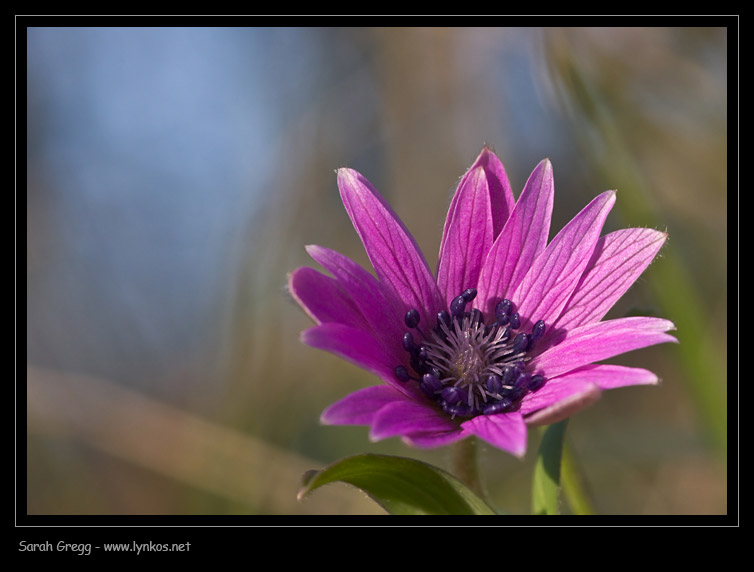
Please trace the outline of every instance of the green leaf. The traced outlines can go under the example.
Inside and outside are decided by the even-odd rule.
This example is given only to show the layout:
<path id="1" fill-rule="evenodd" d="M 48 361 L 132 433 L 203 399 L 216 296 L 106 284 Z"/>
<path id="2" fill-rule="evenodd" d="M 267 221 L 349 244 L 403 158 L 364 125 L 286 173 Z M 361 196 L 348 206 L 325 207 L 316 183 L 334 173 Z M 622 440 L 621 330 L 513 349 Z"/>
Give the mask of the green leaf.
<path id="1" fill-rule="evenodd" d="M 541 443 L 534 472 L 532 488 L 532 513 L 536 515 L 550 515 L 559 514 L 559 499 L 561 464 L 565 431 L 567 424 L 567 419 L 546 427 Z"/>
<path id="2" fill-rule="evenodd" d="M 299 500 L 323 485 L 335 482 L 346 482 L 362 490 L 389 513 L 399 515 L 429 514 L 438 515 L 471 515 L 482 514 L 491 515 L 496 514 L 486 503 L 460 481 L 445 471 L 423 462 L 401 457 L 370 454 L 363 454 L 344 458 L 319 471 L 313 470 L 305 473 L 298 495 Z"/>

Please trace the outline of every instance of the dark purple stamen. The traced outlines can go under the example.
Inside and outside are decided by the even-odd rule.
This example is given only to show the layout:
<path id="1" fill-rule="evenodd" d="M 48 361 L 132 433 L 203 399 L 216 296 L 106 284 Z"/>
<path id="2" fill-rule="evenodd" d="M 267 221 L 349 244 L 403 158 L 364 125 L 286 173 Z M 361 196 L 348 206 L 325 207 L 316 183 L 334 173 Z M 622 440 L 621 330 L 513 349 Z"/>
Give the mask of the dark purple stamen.
<path id="1" fill-rule="evenodd" d="M 516 379 L 519 373 L 516 367 L 512 366 L 506 366 L 503 372 L 502 384 L 507 386 L 511 385 Z"/>
<path id="2" fill-rule="evenodd" d="M 461 402 L 465 396 L 465 392 L 457 387 L 453 386 L 449 386 L 444 388 L 441 392 L 441 396 L 447 403 L 451 404 L 455 404 Z"/>
<path id="3" fill-rule="evenodd" d="M 438 328 L 442 322 L 444 324 L 449 327 L 451 323 L 451 317 L 450 315 L 447 311 L 443 310 L 439 312 L 438 311 L 437 320 Z"/>
<path id="4" fill-rule="evenodd" d="M 511 400 L 512 402 L 516 402 L 522 398 L 528 391 L 526 387 L 513 387 L 511 388 L 507 388 L 503 390 L 502 395 L 507 398 Z"/>
<path id="5" fill-rule="evenodd" d="M 526 350 L 528 346 L 528 342 L 529 338 L 526 333 L 520 333 L 516 335 L 513 341 L 513 353 L 520 353 Z"/>
<path id="6" fill-rule="evenodd" d="M 463 295 L 459 295 L 451 301 L 450 306 L 450 313 L 453 318 L 458 318 L 462 316 L 467 302 Z"/>
<path id="7" fill-rule="evenodd" d="M 403 337 L 402 344 L 405 350 L 413 354 L 419 349 L 414 342 L 413 338 L 410 332 L 406 332 Z"/>
<path id="8" fill-rule="evenodd" d="M 469 288 L 462 293 L 461 296 L 468 303 L 474 300 L 477 294 L 477 290 L 473 288 Z"/>
<path id="9" fill-rule="evenodd" d="M 412 377 L 408 372 L 407 368 L 403 366 L 397 366 L 395 369 L 395 374 L 399 381 L 404 383 L 409 381 Z"/>
<path id="10" fill-rule="evenodd" d="M 479 324 L 483 324 L 483 315 L 481 311 L 479 309 L 473 308 L 470 313 L 470 318 L 473 323 Z"/>
<path id="11" fill-rule="evenodd" d="M 535 323 L 532 329 L 531 340 L 533 342 L 535 342 L 542 337 L 545 331 L 546 326 L 544 320 L 540 320 Z"/>
<path id="12" fill-rule="evenodd" d="M 483 408 L 482 413 L 485 415 L 490 415 L 504 412 L 512 408 L 513 403 L 510 398 L 504 397 L 498 401 L 491 403 Z"/>
<path id="13" fill-rule="evenodd" d="M 530 377 L 527 373 L 520 373 L 517 378 L 513 385 L 513 389 L 527 387 Z"/>
<path id="14" fill-rule="evenodd" d="M 491 321 L 486 322 L 483 312 L 477 308 L 465 309 L 477 297 L 477 289 L 469 288 L 451 300 L 448 310 L 438 311 L 436 323 L 431 330 L 419 328 L 420 314 L 416 309 L 410 309 L 404 316 L 405 325 L 419 335 L 418 342 L 415 334 L 406 331 L 402 340 L 403 347 L 408 354 L 410 369 L 399 365 L 395 371 L 399 381 L 415 380 L 426 396 L 452 417 L 472 417 L 478 415 L 492 415 L 517 409 L 521 400 L 527 393 L 539 390 L 547 381 L 541 373 L 534 375 L 525 371 L 532 356 L 527 352 L 544 336 L 545 324 L 542 320 L 535 322 L 531 332 L 513 332 L 520 328 L 522 321 L 511 300 L 505 299 L 498 302 Z"/>
<path id="15" fill-rule="evenodd" d="M 503 385 L 501 378 L 495 374 L 488 376 L 485 384 L 487 391 L 491 394 L 499 394 L 502 389 Z"/>
<path id="16" fill-rule="evenodd" d="M 495 310 L 496 315 L 499 314 L 506 314 L 506 315 L 510 314 L 512 307 L 512 303 L 509 299 L 504 299 L 497 303 Z"/>
<path id="17" fill-rule="evenodd" d="M 514 313 L 509 316 L 509 322 L 512 329 L 518 329 L 520 326 L 520 318 L 518 313 Z"/>
<path id="18" fill-rule="evenodd" d="M 534 375 L 530 380 L 527 387 L 529 391 L 533 392 L 537 391 L 543 387 L 546 381 L 543 375 Z"/>
<path id="19" fill-rule="evenodd" d="M 437 392 L 441 391 L 444 387 L 442 383 L 437 376 L 432 373 L 425 373 L 422 377 L 421 381 L 420 386 L 428 396 L 434 398 Z"/>
<path id="20" fill-rule="evenodd" d="M 405 323 L 408 328 L 412 329 L 417 327 L 420 321 L 420 317 L 419 312 L 415 309 L 410 309 L 406 314 L 404 319 Z"/>
<path id="21" fill-rule="evenodd" d="M 474 412 L 471 407 L 467 405 L 462 403 L 456 404 L 450 404 L 444 403 L 442 407 L 444 411 L 452 416 L 467 417 L 472 416 Z"/>

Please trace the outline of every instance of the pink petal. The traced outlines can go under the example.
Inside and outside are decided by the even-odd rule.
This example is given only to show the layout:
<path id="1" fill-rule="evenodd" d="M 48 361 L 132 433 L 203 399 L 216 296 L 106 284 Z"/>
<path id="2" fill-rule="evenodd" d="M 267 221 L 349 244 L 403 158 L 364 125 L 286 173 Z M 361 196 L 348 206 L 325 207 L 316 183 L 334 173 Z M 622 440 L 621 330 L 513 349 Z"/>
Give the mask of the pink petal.
<path id="1" fill-rule="evenodd" d="M 615 191 L 607 191 L 598 196 L 564 227 L 535 261 L 528 272 L 515 290 L 511 299 L 517 305 L 521 320 L 521 328 L 528 331 L 535 320 L 543 320 L 548 326 L 558 317 L 570 297 L 591 257 L 605 220 L 615 202 Z"/>
<path id="2" fill-rule="evenodd" d="M 433 433 L 458 431 L 458 426 L 445 414 L 429 404 L 404 400 L 391 403 L 386 405 L 377 412 L 373 419 L 370 434 L 371 439 L 375 441 L 394 436 L 421 433 Z"/>
<path id="3" fill-rule="evenodd" d="M 583 379 L 589 379 L 599 386 L 601 390 L 606 390 L 635 385 L 655 385 L 659 383 L 659 380 L 655 374 L 649 370 L 616 365 L 602 364 L 593 364 L 582 368 L 578 370 L 578 374 Z"/>
<path id="4" fill-rule="evenodd" d="M 418 310 L 425 325 L 444 306 L 438 289 L 424 257 L 415 240 L 385 200 L 364 177 L 354 170 L 343 168 L 338 170 L 338 184 L 343 202 L 351 220 L 364 245 L 370 260 L 380 280 L 390 286 L 405 305 L 404 312 L 412 307 Z"/>
<path id="5" fill-rule="evenodd" d="M 617 301 L 637 279 L 655 257 L 667 238 L 667 233 L 649 229 L 631 228 L 617 231 L 600 238 L 597 243 L 592 257 L 571 297 L 560 316 L 553 324 L 553 329 L 572 329 L 581 325 L 601 320 Z"/>
<path id="6" fill-rule="evenodd" d="M 350 394 L 325 409 L 320 419 L 323 424 L 336 425 L 371 425 L 375 414 L 378 410 L 392 402 L 405 400 L 406 396 L 387 385 L 379 385 L 365 388 Z"/>
<path id="7" fill-rule="evenodd" d="M 409 435 L 405 435 L 401 438 L 407 445 L 422 448 L 433 448 L 448 445 L 465 437 L 457 426 L 453 431 L 430 432 L 418 433 Z"/>
<path id="8" fill-rule="evenodd" d="M 567 394 L 563 395 L 562 399 L 543 408 L 538 410 L 525 418 L 526 424 L 530 426 L 548 425 L 560 421 L 569 417 L 587 407 L 599 399 L 601 392 L 599 388 L 594 384 L 586 382 L 582 383 L 574 383 Z"/>
<path id="9" fill-rule="evenodd" d="M 457 193 L 460 201 L 455 205 L 451 203 L 451 209 L 456 208 L 449 214 L 439 258 L 438 271 L 438 286 L 447 303 L 467 288 L 475 287 L 483 261 L 493 242 L 493 233 L 489 190 L 484 170 L 479 166 L 465 176 Z"/>
<path id="10" fill-rule="evenodd" d="M 324 275 L 309 267 L 300 267 L 289 274 L 289 291 L 294 298 L 313 320 L 317 323 L 337 323 L 363 330 L 368 330 L 368 326 L 360 312 L 348 296 L 333 278 Z"/>
<path id="11" fill-rule="evenodd" d="M 401 344 L 402 336 L 406 330 L 400 305 L 393 297 L 393 293 L 384 287 L 373 275 L 345 256 L 335 251 L 323 247 L 311 245 L 306 247 L 308 253 L 334 276 L 343 290 L 347 293 L 375 334 L 376 338 L 383 343 L 389 352 L 399 356 L 396 365 L 406 356 Z"/>
<path id="12" fill-rule="evenodd" d="M 655 374 L 645 369 L 603 364 L 599 365 L 591 364 L 550 380 L 539 391 L 525 395 L 519 410 L 525 417 L 527 425 L 543 425 L 553 423 L 569 417 L 597 400 L 603 390 L 633 385 L 657 384 L 658 380 Z"/>
<path id="13" fill-rule="evenodd" d="M 380 343 L 376 341 L 372 335 L 360 330 L 340 324 L 330 323 L 325 323 L 303 331 L 301 335 L 302 342 L 312 347 L 330 352 L 376 375 L 386 382 L 404 393 L 410 393 L 402 383 L 395 378 L 394 369 L 396 365 Z"/>
<path id="14" fill-rule="evenodd" d="M 502 163 L 495 153 L 485 146 L 470 170 L 478 166 L 484 169 L 489 187 L 494 239 L 498 236 L 515 206 L 515 201 L 506 172 Z"/>
<path id="15" fill-rule="evenodd" d="M 496 447 L 509 452 L 516 456 L 521 457 L 525 454 L 527 441 L 527 429 L 520 411 L 495 415 L 480 415 L 462 423 L 462 431 L 464 436 L 475 435 Z"/>
<path id="16" fill-rule="evenodd" d="M 630 351 L 656 344 L 677 341 L 674 337 L 663 332 L 676 328 L 672 322 L 663 319 L 644 317 L 629 317 L 584 325 L 567 332 L 559 344 L 548 349 L 531 361 L 528 367 L 529 371 L 543 371 L 545 376 L 550 379 L 591 363 L 609 358 Z"/>
<path id="17" fill-rule="evenodd" d="M 512 193 L 502 162 L 486 147 L 461 181 L 450 205 L 441 243 L 438 267 L 438 286 L 447 304 L 464 289 L 476 287 L 482 265 L 495 238 L 500 232 L 514 205 Z"/>
<path id="18" fill-rule="evenodd" d="M 530 176 L 518 201 L 503 229 L 493 244 L 482 267 L 477 288 L 478 292 L 475 306 L 488 315 L 494 315 L 494 309 L 497 302 L 511 295 L 536 258 L 545 248 L 549 233 L 553 202 L 553 182 L 552 167 L 549 160 L 543 160 L 535 169 Z"/>

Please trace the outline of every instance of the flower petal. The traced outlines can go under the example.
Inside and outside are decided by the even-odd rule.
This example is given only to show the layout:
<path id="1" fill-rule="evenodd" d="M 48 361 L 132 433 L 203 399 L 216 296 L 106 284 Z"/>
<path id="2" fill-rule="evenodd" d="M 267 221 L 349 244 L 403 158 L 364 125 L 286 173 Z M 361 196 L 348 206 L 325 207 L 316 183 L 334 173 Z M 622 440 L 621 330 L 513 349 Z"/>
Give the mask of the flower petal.
<path id="1" fill-rule="evenodd" d="M 456 205 L 451 204 L 452 213 L 449 213 L 438 263 L 438 286 L 447 303 L 467 288 L 475 288 L 482 264 L 493 242 L 493 230 L 488 185 L 484 171 L 481 167 L 477 167 L 464 178 L 456 196 L 461 198 Z"/>
<path id="2" fill-rule="evenodd" d="M 325 323 L 303 331 L 301 335 L 302 342 L 312 347 L 330 352 L 378 376 L 383 380 L 403 393 L 411 393 L 406 388 L 395 376 L 394 369 L 395 365 L 381 344 L 375 340 L 371 334 L 354 328 L 334 323 Z"/>
<path id="3" fill-rule="evenodd" d="M 518 307 L 518 311 L 521 317 L 521 329 L 528 330 L 535 320 L 543 320 L 548 325 L 556 320 L 570 297 L 591 257 L 605 220 L 615 202 L 615 191 L 606 191 L 594 199 L 562 229 L 537 259 L 516 289 L 511 298 Z"/>
<path id="4" fill-rule="evenodd" d="M 377 412 L 373 419 L 370 434 L 370 438 L 375 441 L 394 436 L 400 436 L 419 433 L 433 433 L 458 431 L 458 424 L 450 420 L 448 416 L 431 405 L 419 402 L 403 400 L 405 401 L 395 401 L 386 405 Z"/>
<path id="5" fill-rule="evenodd" d="M 590 379 L 603 390 L 612 389 L 635 385 L 655 385 L 659 383 L 658 377 L 652 372 L 646 369 L 606 364 L 593 364 L 580 369 L 577 374 L 584 379 Z"/>
<path id="6" fill-rule="evenodd" d="M 422 448 L 433 448 L 448 445 L 465 437 L 457 426 L 453 431 L 429 432 L 424 432 L 407 435 L 402 436 L 403 442 L 410 446 Z"/>
<path id="7" fill-rule="evenodd" d="M 631 286 L 651 262 L 657 254 L 667 238 L 667 233 L 651 229 L 629 228 L 614 232 L 600 238 L 595 247 L 593 255 L 572 295 L 558 319 L 553 324 L 553 330 L 561 329 L 568 330 L 588 323 L 600 321 L 617 301 Z"/>
<path id="8" fill-rule="evenodd" d="M 385 200 L 363 176 L 354 170 L 343 168 L 338 170 L 338 184 L 342 200 L 351 220 L 365 247 L 366 251 L 379 279 L 390 286 L 405 305 L 404 311 L 413 308 L 418 310 L 425 324 L 443 307 L 439 291 L 425 259 L 415 240 Z"/>
<path id="9" fill-rule="evenodd" d="M 603 390 L 633 385 L 649 385 L 658 383 L 657 375 L 648 370 L 615 365 L 599 364 L 590 364 L 548 381 L 543 388 L 534 393 L 529 393 L 522 401 L 520 411 L 525 417 L 527 425 L 553 423 L 571 415 L 595 401 Z"/>
<path id="10" fill-rule="evenodd" d="M 392 292 L 387 290 L 373 275 L 356 263 L 340 253 L 320 246 L 310 245 L 305 248 L 312 258 L 333 274 L 341 287 L 347 293 L 375 334 L 390 353 L 397 355 L 396 365 L 406 356 L 400 341 L 406 328 L 402 320 L 401 309 Z"/>
<path id="11" fill-rule="evenodd" d="M 451 202 L 446 220 L 440 249 L 437 278 L 438 286 L 447 304 L 464 289 L 476 287 L 481 267 L 494 240 L 498 235 L 514 206 L 514 200 L 503 164 L 486 146 L 475 162 L 462 179 Z"/>
<path id="12" fill-rule="evenodd" d="M 581 394 L 587 390 L 600 389 L 593 376 L 584 375 L 582 368 L 548 380 L 544 387 L 533 393 L 528 393 L 521 402 L 520 412 L 526 416 L 562 401 L 574 395 Z M 585 367 L 595 367 L 591 365 Z"/>
<path id="13" fill-rule="evenodd" d="M 462 423 L 462 431 L 465 436 L 473 434 L 496 447 L 507 451 L 520 458 L 525 454 L 527 441 L 527 430 L 521 412 L 516 412 L 493 415 L 480 415 Z"/>
<path id="14" fill-rule="evenodd" d="M 312 268 L 302 267 L 295 270 L 289 274 L 289 292 L 312 319 L 317 323 L 337 323 L 363 330 L 369 329 L 361 313 L 348 296 L 333 278 L 324 275 Z"/>
<path id="15" fill-rule="evenodd" d="M 543 371 L 547 378 L 551 379 L 585 365 L 637 349 L 656 344 L 668 342 L 678 342 L 675 338 L 665 332 L 676 328 L 672 322 L 663 319 L 644 317 L 628 317 L 584 325 L 567 332 L 559 343 L 534 358 L 527 367 L 531 371 Z"/>
<path id="16" fill-rule="evenodd" d="M 543 160 L 532 172 L 508 220 L 493 244 L 483 265 L 477 287 L 478 293 L 476 307 L 488 315 L 494 315 L 494 308 L 497 302 L 511 295 L 536 258 L 545 248 L 549 234 L 553 202 L 553 182 L 552 167 L 549 160 Z"/>
<path id="17" fill-rule="evenodd" d="M 371 425 L 375 414 L 378 410 L 392 402 L 406 400 L 406 396 L 387 385 L 379 385 L 365 388 L 350 394 L 326 408 L 321 415 L 320 420 L 323 424 L 334 425 Z"/>
<path id="18" fill-rule="evenodd" d="M 601 392 L 598 385 L 584 381 L 561 385 L 557 388 L 560 395 L 560 399 L 536 411 L 525 418 L 525 422 L 529 426 L 549 425 L 567 418 L 590 405 L 599 399 Z"/>

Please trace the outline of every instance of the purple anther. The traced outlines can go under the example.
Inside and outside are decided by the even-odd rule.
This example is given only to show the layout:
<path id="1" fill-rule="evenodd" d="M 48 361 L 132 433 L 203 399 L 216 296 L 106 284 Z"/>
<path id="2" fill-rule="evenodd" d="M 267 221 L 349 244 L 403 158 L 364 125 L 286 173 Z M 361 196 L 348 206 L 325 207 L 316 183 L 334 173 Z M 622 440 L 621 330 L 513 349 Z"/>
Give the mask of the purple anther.
<path id="1" fill-rule="evenodd" d="M 508 386 L 512 385 L 515 381 L 519 373 L 515 367 L 511 366 L 506 366 L 503 372 L 502 381 L 501 379 L 503 385 Z"/>
<path id="2" fill-rule="evenodd" d="M 482 409 L 482 413 L 486 415 L 490 415 L 500 413 L 508 410 L 512 405 L 512 401 L 507 398 L 503 398 L 496 402 L 488 404 L 487 406 Z"/>
<path id="3" fill-rule="evenodd" d="M 407 369 L 403 366 L 397 366 L 395 369 L 395 374 L 399 381 L 404 383 L 408 381 L 412 378 L 409 374 Z"/>
<path id="4" fill-rule="evenodd" d="M 435 393 L 440 390 L 444 387 L 438 378 L 432 373 L 425 373 L 422 377 L 421 387 L 426 391 L 429 395 L 434 396 Z"/>
<path id="5" fill-rule="evenodd" d="M 520 333 L 516 335 L 513 341 L 513 353 L 519 353 L 524 352 L 528 347 L 529 336 L 524 333 Z"/>
<path id="6" fill-rule="evenodd" d="M 417 327 L 420 321 L 420 317 L 419 312 L 415 309 L 410 309 L 406 314 L 404 320 L 407 327 L 412 329 Z"/>
<path id="7" fill-rule="evenodd" d="M 544 386 L 546 379 L 541 375 L 533 375 L 528 384 L 528 390 L 532 392 L 536 392 Z"/>
<path id="8" fill-rule="evenodd" d="M 506 314 L 506 315 L 510 314 L 513 306 L 511 300 L 505 299 L 497 303 L 495 310 L 496 315 L 499 314 Z"/>
<path id="9" fill-rule="evenodd" d="M 439 330 L 440 324 L 444 324 L 449 327 L 451 323 L 451 316 L 447 311 L 443 310 L 437 313 L 437 325 Z"/>
<path id="10" fill-rule="evenodd" d="M 520 326 L 520 318 L 518 313 L 514 313 L 509 315 L 509 319 L 510 325 L 512 329 L 518 329 Z"/>
<path id="11" fill-rule="evenodd" d="M 502 394 L 513 402 L 515 402 L 522 398 L 529 390 L 525 387 L 515 387 L 503 390 Z"/>
<path id="12" fill-rule="evenodd" d="M 531 348 L 535 342 L 541 338 L 544 334 L 546 326 L 544 320 L 539 320 L 533 326 L 529 344 L 529 348 Z"/>
<path id="13" fill-rule="evenodd" d="M 530 377 L 528 374 L 522 373 L 521 373 L 516 380 L 514 384 L 514 388 L 527 388 Z"/>
<path id="14" fill-rule="evenodd" d="M 456 404 L 462 402 L 466 393 L 458 387 L 452 386 L 448 386 L 443 389 L 440 395 L 447 403 L 452 404 Z"/>
<path id="15" fill-rule="evenodd" d="M 466 302 L 470 302 L 474 300 L 477 294 L 477 290 L 473 288 L 469 288 L 464 291 L 461 295 Z"/>
<path id="16" fill-rule="evenodd" d="M 485 384 L 487 391 L 492 394 L 499 394 L 502 389 L 503 384 L 501 379 L 499 376 L 492 374 L 487 377 Z"/>
<path id="17" fill-rule="evenodd" d="M 472 409 L 467 405 L 462 403 L 456 404 L 449 404 L 447 403 L 442 406 L 444 411 L 452 416 L 460 416 L 464 417 L 472 415 Z"/>
<path id="18" fill-rule="evenodd" d="M 453 318 L 457 318 L 463 316 L 464 310 L 467 303 L 462 295 L 453 299 L 450 304 L 450 313 Z"/>
<path id="19" fill-rule="evenodd" d="M 404 349 L 409 352 L 413 354 L 418 350 L 418 346 L 416 345 L 410 332 L 406 332 L 403 337 L 402 344 Z"/>
<path id="20" fill-rule="evenodd" d="M 504 313 L 496 313 L 496 316 L 495 314 L 497 324 L 501 326 L 504 326 L 509 323 L 509 318 L 508 314 Z"/>

